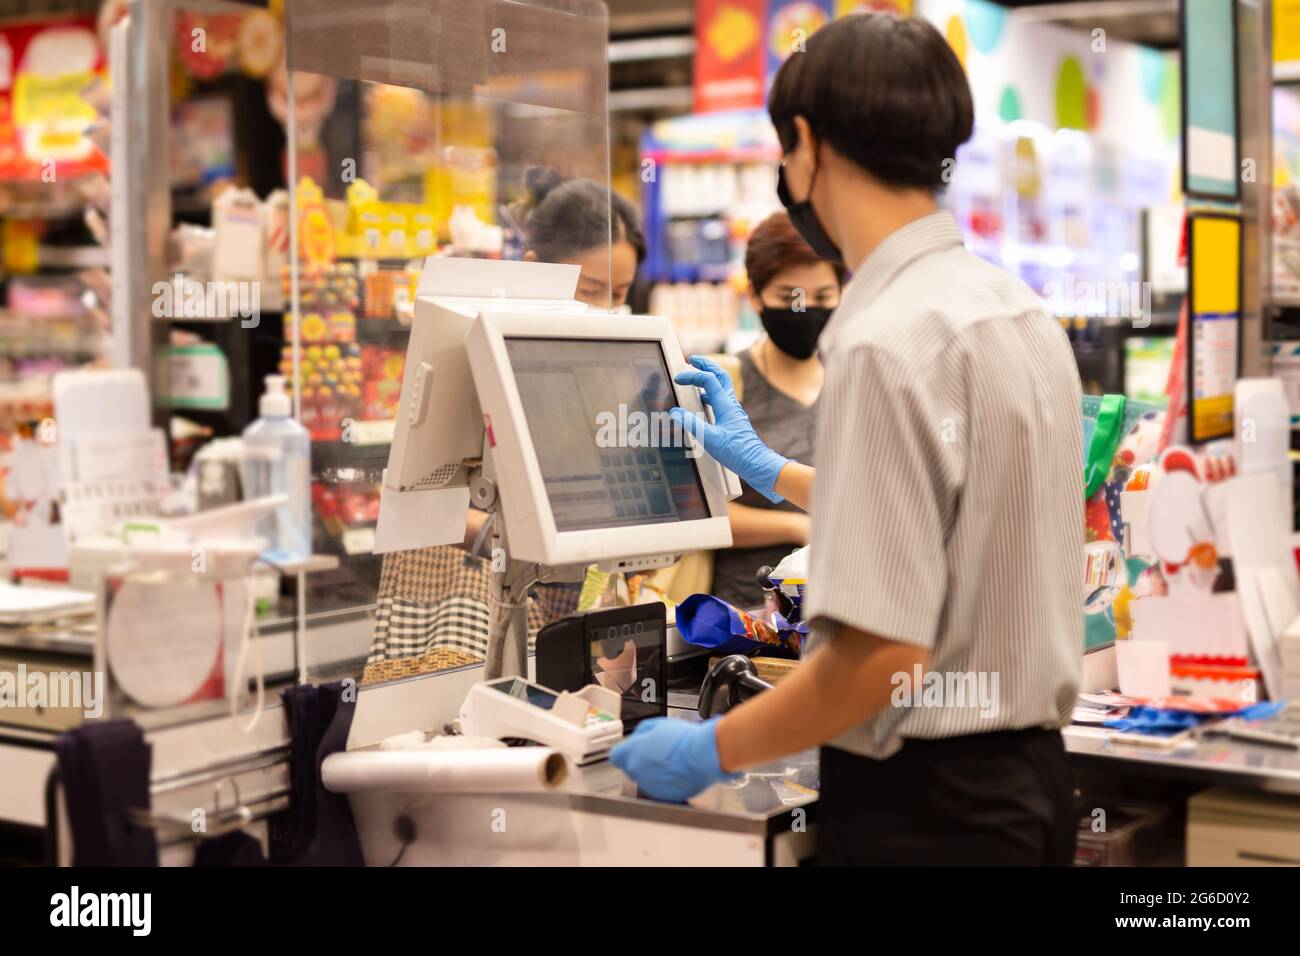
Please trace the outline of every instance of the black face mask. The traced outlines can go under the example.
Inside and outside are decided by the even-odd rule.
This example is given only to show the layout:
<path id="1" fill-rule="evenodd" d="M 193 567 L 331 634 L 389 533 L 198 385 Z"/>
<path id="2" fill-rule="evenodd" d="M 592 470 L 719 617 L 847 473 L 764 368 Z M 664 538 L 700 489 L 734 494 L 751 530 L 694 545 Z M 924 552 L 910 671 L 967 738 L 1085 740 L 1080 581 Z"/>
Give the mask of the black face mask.
<path id="1" fill-rule="evenodd" d="M 817 342 L 831 315 L 833 310 L 825 307 L 806 307 L 802 310 L 787 308 L 777 308 L 764 305 L 760 313 L 760 318 L 765 332 L 779 350 L 793 358 L 803 360 L 810 358 L 816 351 Z"/>
<path id="2" fill-rule="evenodd" d="M 813 208 L 811 200 L 813 182 L 815 182 L 816 169 L 809 185 L 809 198 L 796 203 L 790 195 L 784 175 L 784 164 L 778 170 L 777 196 L 779 200 L 789 215 L 792 224 L 808 244 L 816 255 L 834 264 L 842 264 L 842 255 L 840 250 L 829 237 L 822 226 Z"/>

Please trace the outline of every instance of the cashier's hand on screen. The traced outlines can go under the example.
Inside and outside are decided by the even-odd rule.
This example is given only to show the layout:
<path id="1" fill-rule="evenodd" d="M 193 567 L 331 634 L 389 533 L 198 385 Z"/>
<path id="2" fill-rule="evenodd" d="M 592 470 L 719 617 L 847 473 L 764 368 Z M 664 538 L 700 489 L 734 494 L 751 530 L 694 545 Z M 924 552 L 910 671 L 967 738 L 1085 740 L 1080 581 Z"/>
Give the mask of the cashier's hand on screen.
<path id="1" fill-rule="evenodd" d="M 677 719 L 655 718 L 641 722 L 628 738 L 613 748 L 609 759 L 614 765 L 634 780 L 647 795 L 662 801 L 682 802 L 714 784 L 735 776 L 724 773 L 719 760 L 716 739 L 718 717 L 701 723 Z"/>
<path id="2" fill-rule="evenodd" d="M 714 411 L 714 422 L 680 408 L 671 409 L 670 416 L 699 441 L 709 455 L 774 502 L 779 503 L 784 499 L 774 489 L 782 468 L 790 462 L 763 443 L 737 399 L 729 375 L 717 364 L 697 354 L 688 360 L 695 370 L 678 373 L 674 378 L 678 384 L 695 386 L 702 389 L 702 401 Z"/>

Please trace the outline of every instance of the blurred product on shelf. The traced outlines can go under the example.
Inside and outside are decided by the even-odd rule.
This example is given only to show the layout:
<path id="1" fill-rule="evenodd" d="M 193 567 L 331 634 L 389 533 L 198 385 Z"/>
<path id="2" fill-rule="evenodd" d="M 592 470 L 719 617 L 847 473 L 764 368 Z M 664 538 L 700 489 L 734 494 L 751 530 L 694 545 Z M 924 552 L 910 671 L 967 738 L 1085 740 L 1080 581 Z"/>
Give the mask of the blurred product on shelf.
<path id="1" fill-rule="evenodd" d="M 173 135 L 170 140 L 171 156 L 171 178 L 174 186 L 202 187 L 233 178 L 237 172 L 233 138 L 234 108 L 229 98 L 222 96 L 196 96 L 175 105 L 172 113 Z"/>
<path id="2" fill-rule="evenodd" d="M 171 409 L 225 411 L 230 407 L 231 396 L 229 359 L 221 347 L 195 333 L 174 328 L 169 335 L 170 342 L 165 351 L 165 376 L 157 387 L 160 391 L 158 404 Z"/>
<path id="3" fill-rule="evenodd" d="M 485 256 L 490 257 L 499 255 L 504 247 L 504 229 L 482 219 L 473 207 L 466 205 L 456 205 L 452 211 L 448 225 L 452 254 L 463 256 Z"/>
<path id="4" fill-rule="evenodd" d="M 54 180 L 50 182 L 0 179 L 0 217 L 10 220 L 54 218 L 79 215 L 84 208 L 89 193 L 99 199 L 105 198 L 100 195 L 102 187 L 107 184 L 107 179 L 100 175 Z"/>
<path id="5" fill-rule="evenodd" d="M 1153 337 L 1131 337 L 1125 340 L 1124 372 L 1125 392 L 1129 398 L 1159 406 L 1165 405 L 1167 401 L 1166 387 L 1174 351 L 1172 338 L 1167 336 Z"/>
<path id="6" fill-rule="evenodd" d="M 338 262 L 302 270 L 299 276 L 299 303 L 304 311 L 304 326 L 308 315 L 320 315 L 324 313 L 346 313 L 352 317 L 351 325 L 355 326 L 356 312 L 360 304 L 360 283 L 356 265 L 348 262 Z M 309 340 L 318 341 L 330 338 L 341 340 L 338 335 L 326 335 L 325 321 L 322 317 L 320 323 L 314 323 L 302 333 Z M 282 277 L 282 287 L 287 290 L 291 282 L 290 274 L 286 271 Z M 330 328 L 337 323 L 330 322 Z"/>
<path id="7" fill-rule="evenodd" d="M 1077 831 L 1077 843 L 1073 863 L 1077 867 L 1131 867 L 1156 865 L 1164 851 L 1169 814 L 1166 807 L 1155 805 L 1127 805 L 1109 808 L 1105 827 L 1098 829 L 1096 816 L 1089 814 L 1080 818 Z"/>
<path id="8" fill-rule="evenodd" d="M 1273 89 L 1273 148 L 1272 247 L 1273 267 L 1272 272 L 1273 294 L 1278 300 L 1291 304 L 1300 302 L 1300 90 L 1293 86 L 1278 85 Z"/>
<path id="9" fill-rule="evenodd" d="M 405 359 L 404 350 L 339 339 L 331 340 L 309 338 L 304 332 L 304 346 L 300 359 L 298 385 L 301 389 L 301 420 L 316 441 L 341 440 L 352 442 L 356 437 L 349 432 L 349 426 L 359 422 L 391 420 L 395 417 Z M 284 345 L 279 370 L 288 377 L 293 374 L 292 345 Z M 320 327 L 313 324 L 310 328 L 314 331 Z"/>
<path id="10" fill-rule="evenodd" d="M 1269 346 L 1271 374 L 1279 378 L 1282 382 L 1287 394 L 1293 429 L 1300 427 L 1300 342 L 1275 342 Z"/>
<path id="11" fill-rule="evenodd" d="M 351 555 L 370 555 L 374 547 L 374 529 L 379 516 L 380 494 L 380 476 L 374 469 L 348 466 L 324 469 L 312 486 L 313 505 L 329 543 L 324 545 L 323 550 Z"/>
<path id="12" fill-rule="evenodd" d="M 102 356 L 106 338 L 100 326 L 101 311 L 97 295 L 80 276 L 12 277 L 7 284 L 5 308 L 0 309 L 0 381 L 15 382 L 34 380 L 47 382 L 55 372 L 85 366 Z"/>
<path id="13" fill-rule="evenodd" d="M 289 194 L 286 189 L 276 189 L 270 193 L 265 201 L 265 227 L 264 274 L 268 280 L 265 284 L 263 299 L 265 307 L 282 312 L 288 299 L 282 282 L 277 280 L 288 274 L 289 262 L 288 256 L 291 233 Z"/>
<path id="14" fill-rule="evenodd" d="M 300 358 L 298 382 L 291 384 L 291 389 L 299 392 L 301 403 L 301 419 L 315 440 L 339 439 L 345 419 L 360 418 L 362 407 L 362 347 L 354 341 L 336 340 L 305 345 Z M 285 345 L 282 351 L 281 370 L 287 377 L 293 374 L 292 345 Z"/>
<path id="15" fill-rule="evenodd" d="M 413 269 L 405 271 L 381 270 L 367 272 L 364 277 L 365 317 L 369 319 L 390 319 L 401 316 L 403 309 L 413 303 L 419 279 L 419 271 Z"/>
<path id="16" fill-rule="evenodd" d="M 171 417 L 169 430 L 172 473 L 187 475 L 182 485 L 187 511 L 201 510 L 214 504 L 242 500 L 243 495 L 239 484 L 238 463 L 242 448 L 242 437 L 214 437 L 212 428 L 194 422 L 179 415 Z M 221 471 L 219 480 L 213 469 L 214 465 L 220 466 Z M 229 499 L 233 489 L 234 499 Z"/>
<path id="17" fill-rule="evenodd" d="M 364 405 L 362 414 L 366 420 L 392 420 L 396 417 L 400 395 L 400 389 L 405 366 L 405 350 L 366 345 L 362 350 L 362 372 Z"/>
<path id="18" fill-rule="evenodd" d="M 672 118 L 655 123 L 641 138 L 642 166 L 653 174 L 642 179 L 647 225 L 647 275 L 654 281 L 692 281 L 698 278 L 724 278 L 728 273 L 715 267 L 735 260 L 723 247 L 733 239 L 742 243 L 752 226 L 780 207 L 775 190 L 775 170 L 780 157 L 780 148 L 765 111 L 740 111 Z"/>
<path id="19" fill-rule="evenodd" d="M 1094 317 L 1122 320 L 1150 318 L 1142 312 L 1142 209 L 1163 203 L 1174 189 L 1175 157 L 1171 151 L 1147 152 L 1137 146 L 1118 147 L 1076 128 L 1052 131 L 1041 123 L 1019 120 L 1007 123 L 979 123 L 972 139 L 959 150 L 945 201 L 963 227 L 975 251 L 1015 273 L 1047 300 L 1054 312 L 1063 318 Z"/>
<path id="20" fill-rule="evenodd" d="M 209 282 L 213 273 L 213 257 L 215 246 L 215 234 L 212 228 L 189 223 L 181 223 L 169 234 L 167 255 L 173 271 L 200 282 Z"/>
<path id="21" fill-rule="evenodd" d="M 213 230 L 215 234 L 212 261 L 212 280 L 219 282 L 238 280 L 259 282 L 265 278 L 265 217 L 263 205 L 251 190 L 232 187 L 222 191 L 212 203 Z"/>
<path id="22" fill-rule="evenodd" d="M 101 335 L 98 329 L 82 317 L 69 316 L 49 317 L 16 316 L 0 311 L 0 381 L 23 381 L 31 379 L 46 379 L 59 371 L 88 364 L 100 354 Z"/>
<path id="23" fill-rule="evenodd" d="M 647 253 L 642 273 L 652 284 L 650 312 L 669 316 L 690 347 L 718 350 L 735 329 L 757 327 L 744 302 L 743 253 L 751 229 L 780 206 L 775 193 L 776 168 L 781 152 L 765 110 L 742 110 L 673 118 L 656 122 L 641 138 L 641 165 L 653 175 L 642 175 Z"/>
<path id="24" fill-rule="evenodd" d="M 671 317 L 684 348 L 690 351 L 720 351 L 728 336 L 740 328 L 740 298 L 732 280 L 719 283 L 708 282 L 659 284 L 652 288 L 649 310 L 651 314 Z M 754 328 L 752 318 L 747 327 Z"/>
<path id="25" fill-rule="evenodd" d="M 100 115 L 83 93 L 106 70 L 106 59 L 97 37 L 95 16 L 89 15 L 50 17 L 47 21 L 29 18 L 0 25 L 0 80 L 0 106 L 5 110 L 0 123 L 0 180 L 28 182 L 43 185 L 107 169 L 107 157 L 87 134 Z"/>
<path id="26" fill-rule="evenodd" d="M 340 257 L 350 258 L 403 259 L 426 256 L 435 253 L 437 246 L 435 213 L 432 207 L 422 203 L 380 202 L 377 191 L 364 180 L 358 179 L 347 188 L 347 223 L 338 241 L 337 252 Z"/>

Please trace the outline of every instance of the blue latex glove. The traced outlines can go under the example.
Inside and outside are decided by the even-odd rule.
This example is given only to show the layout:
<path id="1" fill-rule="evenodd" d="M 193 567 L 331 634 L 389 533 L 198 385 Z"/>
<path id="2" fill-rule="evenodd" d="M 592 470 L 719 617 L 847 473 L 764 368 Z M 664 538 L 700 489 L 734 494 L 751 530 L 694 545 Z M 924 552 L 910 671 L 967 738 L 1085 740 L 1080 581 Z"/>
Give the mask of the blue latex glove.
<path id="1" fill-rule="evenodd" d="M 774 489 L 778 474 L 790 460 L 780 455 L 764 444 L 755 431 L 748 416 L 737 400 L 729 374 L 715 363 L 697 354 L 688 359 L 696 370 L 677 373 L 674 380 L 679 384 L 696 386 L 702 390 L 702 401 L 714 412 L 714 423 L 678 407 L 670 410 L 670 416 L 701 443 L 709 455 L 776 504 L 784 500 Z"/>
<path id="2" fill-rule="evenodd" d="M 1234 715 L 1248 720 L 1263 720 L 1273 717 L 1286 707 L 1287 701 L 1277 701 L 1260 702 L 1245 708 Z"/>
<path id="3" fill-rule="evenodd" d="M 682 802 L 714 784 L 735 777 L 722 771 L 717 751 L 716 734 L 717 717 L 701 723 L 667 718 L 654 718 L 640 722 L 631 736 L 614 747 L 610 755 L 611 763 L 630 777 L 650 796 L 658 800 Z"/>
<path id="4" fill-rule="evenodd" d="M 1203 715 L 1139 705 L 1131 707 L 1126 717 L 1108 720 L 1103 723 L 1105 727 L 1125 732 L 1130 731 L 1153 736 L 1171 736 L 1196 726 L 1207 718 Z"/>

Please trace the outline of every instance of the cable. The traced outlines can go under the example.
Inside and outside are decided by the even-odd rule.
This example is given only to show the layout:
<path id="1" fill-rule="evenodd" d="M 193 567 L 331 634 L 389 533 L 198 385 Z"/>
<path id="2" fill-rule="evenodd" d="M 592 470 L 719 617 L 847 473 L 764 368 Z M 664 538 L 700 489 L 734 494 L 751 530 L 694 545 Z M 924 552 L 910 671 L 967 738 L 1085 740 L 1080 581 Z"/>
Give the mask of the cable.
<path id="1" fill-rule="evenodd" d="M 387 866 L 396 867 L 402 860 L 406 851 L 416 840 L 418 833 L 414 820 L 404 813 L 397 816 L 394 820 L 394 833 L 401 844 L 398 854 Z"/>
<path id="2" fill-rule="evenodd" d="M 493 511 L 488 514 L 483 526 L 477 535 L 469 552 L 466 556 L 466 564 L 468 565 L 473 561 L 480 560 L 485 557 L 482 553 L 483 546 L 488 536 L 492 531 L 498 513 Z"/>
<path id="3" fill-rule="evenodd" d="M 529 599 L 526 591 L 523 600 L 518 602 L 498 600 L 495 596 L 489 596 L 489 602 L 494 609 L 505 610 L 515 610 L 527 607 Z"/>

